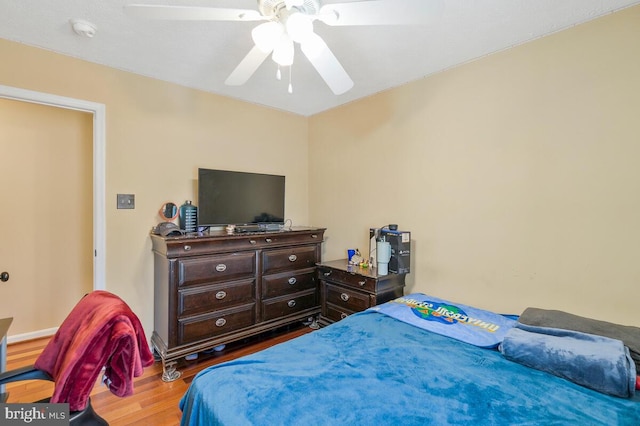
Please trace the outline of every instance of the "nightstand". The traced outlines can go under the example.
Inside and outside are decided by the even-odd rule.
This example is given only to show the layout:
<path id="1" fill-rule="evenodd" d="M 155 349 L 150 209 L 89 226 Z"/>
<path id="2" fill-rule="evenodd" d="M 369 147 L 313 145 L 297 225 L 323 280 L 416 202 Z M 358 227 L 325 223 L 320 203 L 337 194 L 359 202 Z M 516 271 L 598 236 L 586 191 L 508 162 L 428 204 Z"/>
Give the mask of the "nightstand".
<path id="1" fill-rule="evenodd" d="M 402 296 L 404 292 L 405 280 L 405 274 L 399 274 L 377 275 L 377 268 L 363 268 L 353 265 L 349 265 L 347 259 L 325 262 L 317 264 L 318 281 L 320 286 L 320 292 L 321 312 L 319 320 L 320 325 L 324 326 L 340 320 L 351 314 L 365 310 L 370 307 L 389 301 Z"/>

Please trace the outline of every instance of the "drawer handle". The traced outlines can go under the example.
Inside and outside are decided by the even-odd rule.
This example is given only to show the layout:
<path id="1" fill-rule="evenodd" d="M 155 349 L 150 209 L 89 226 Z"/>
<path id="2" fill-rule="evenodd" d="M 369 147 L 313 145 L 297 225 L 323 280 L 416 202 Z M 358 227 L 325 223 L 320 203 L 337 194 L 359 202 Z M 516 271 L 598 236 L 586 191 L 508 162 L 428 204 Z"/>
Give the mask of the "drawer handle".
<path id="1" fill-rule="evenodd" d="M 340 317 L 342 318 L 340 319 L 344 319 L 348 317 L 348 314 L 344 313 L 341 313 Z"/>
<path id="2" fill-rule="evenodd" d="M 291 285 L 292 285 L 296 284 L 297 280 L 295 277 L 292 277 L 288 279 L 288 283 Z"/>
<path id="3" fill-rule="evenodd" d="M 343 292 L 340 296 L 341 300 L 345 301 L 345 302 L 349 300 L 350 298 L 350 296 L 348 294 L 344 293 Z"/>
<path id="4" fill-rule="evenodd" d="M 219 264 L 214 268 L 219 272 L 224 272 L 227 268 L 228 267 L 224 264 Z"/>
<path id="5" fill-rule="evenodd" d="M 223 327 L 226 323 L 227 322 L 226 319 L 222 318 L 220 318 L 216 320 L 215 325 L 219 327 Z"/>
<path id="6" fill-rule="evenodd" d="M 272 239 L 271 238 L 267 238 L 266 237 L 265 242 L 270 243 L 272 242 Z"/>
<path id="7" fill-rule="evenodd" d="M 192 247 L 189 245 L 184 245 L 184 250 L 186 251 L 190 251 Z"/>
<path id="8" fill-rule="evenodd" d="M 291 308 L 292 308 L 296 306 L 296 302 L 295 300 L 291 300 L 286 304 Z"/>
<path id="9" fill-rule="evenodd" d="M 290 262 L 295 262 L 297 260 L 297 256 L 294 254 L 293 254 L 288 257 L 288 258 Z"/>
<path id="10" fill-rule="evenodd" d="M 215 294 L 216 299 L 220 300 L 224 299 L 227 295 L 228 294 L 224 291 L 220 291 Z"/>
<path id="11" fill-rule="evenodd" d="M 316 239 L 318 238 L 317 234 L 313 234 L 312 233 L 311 238 Z"/>
<path id="12" fill-rule="evenodd" d="M 332 271 L 326 271 L 328 272 L 324 272 L 323 275 L 328 277 L 329 276 L 331 275 Z"/>
<path id="13" fill-rule="evenodd" d="M 251 245 L 255 245 L 257 244 L 256 240 L 251 240 L 249 241 Z"/>
<path id="14" fill-rule="evenodd" d="M 357 283 L 361 286 L 364 286 L 366 283 L 366 281 L 360 281 Z"/>

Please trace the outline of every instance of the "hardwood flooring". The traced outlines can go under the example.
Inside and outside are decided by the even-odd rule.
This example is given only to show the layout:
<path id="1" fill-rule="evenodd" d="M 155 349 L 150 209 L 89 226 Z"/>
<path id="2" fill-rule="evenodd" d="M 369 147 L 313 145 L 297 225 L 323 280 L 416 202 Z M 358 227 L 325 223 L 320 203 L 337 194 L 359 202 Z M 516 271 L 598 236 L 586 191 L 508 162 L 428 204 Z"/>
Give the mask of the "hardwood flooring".
<path id="1" fill-rule="evenodd" d="M 178 369 L 183 374 L 175 381 L 166 383 L 161 380 L 162 372 L 162 364 L 159 360 L 146 369 L 143 375 L 134 380 L 134 395 L 124 398 L 114 396 L 98 379 L 91 394 L 91 401 L 95 411 L 113 426 L 133 425 L 172 426 L 179 424 L 181 415 L 178 403 L 196 374 L 206 367 L 247 355 L 307 333 L 314 330 L 304 326 L 300 326 L 269 333 L 262 336 L 227 345 L 226 349 L 211 355 L 200 355 L 197 361 L 181 360 Z M 31 402 L 50 397 L 54 384 L 44 381 L 25 381 L 7 384 L 6 389 L 9 393 L 8 403 Z M 48 338 L 10 344 L 7 353 L 7 370 L 33 364 L 48 342 Z"/>

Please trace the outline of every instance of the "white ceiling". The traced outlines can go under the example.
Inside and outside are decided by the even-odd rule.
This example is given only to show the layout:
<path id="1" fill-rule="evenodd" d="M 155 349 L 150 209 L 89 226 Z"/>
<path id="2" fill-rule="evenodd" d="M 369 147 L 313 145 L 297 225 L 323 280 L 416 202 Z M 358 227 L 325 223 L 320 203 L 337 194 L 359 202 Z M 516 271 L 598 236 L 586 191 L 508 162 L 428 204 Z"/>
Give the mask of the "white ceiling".
<path id="1" fill-rule="evenodd" d="M 0 37 L 115 68 L 252 103 L 307 116 L 410 82 L 469 61 L 573 26 L 632 5 L 640 4 L 640 0 L 423 0 L 425 4 L 437 2 L 441 6 L 437 15 L 425 17 L 423 26 L 384 26 L 330 27 L 321 22 L 315 22 L 315 32 L 323 38 L 355 83 L 354 88 L 342 95 L 334 95 L 298 48 L 292 70 L 293 94 L 287 92 L 288 72 L 282 82 L 275 79 L 276 63 L 266 60 L 245 85 L 237 87 L 227 86 L 223 82 L 253 46 L 251 30 L 258 22 L 167 21 L 145 20 L 124 15 L 123 5 L 133 3 L 163 4 L 257 9 L 257 0 L 0 0 Z M 94 38 L 80 37 L 73 32 L 69 22 L 73 18 L 90 21 L 98 27 Z M 324 0 L 324 4 L 350 1 Z"/>

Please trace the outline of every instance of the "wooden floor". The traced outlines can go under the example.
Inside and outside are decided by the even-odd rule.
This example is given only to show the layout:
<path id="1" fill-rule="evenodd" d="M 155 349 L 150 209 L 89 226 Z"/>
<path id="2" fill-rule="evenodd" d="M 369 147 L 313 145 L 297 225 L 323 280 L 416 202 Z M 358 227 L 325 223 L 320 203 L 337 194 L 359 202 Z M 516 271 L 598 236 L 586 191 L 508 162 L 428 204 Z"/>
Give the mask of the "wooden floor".
<path id="1" fill-rule="evenodd" d="M 124 425 L 145 425 L 162 426 L 179 425 L 181 414 L 178 403 L 196 374 L 206 367 L 252 353 L 312 331 L 309 327 L 300 326 L 274 333 L 270 333 L 260 338 L 248 339 L 228 346 L 222 351 L 210 356 L 202 355 L 195 361 L 180 361 L 179 371 L 183 374 L 178 380 L 168 383 L 162 382 L 162 364 L 158 361 L 146 369 L 143 375 L 134 380 L 135 391 L 134 395 L 124 398 L 117 397 L 98 381 L 92 390 L 91 399 L 95 411 L 113 426 Z M 6 385 L 6 389 L 9 393 L 8 403 L 31 402 L 43 399 L 51 395 L 53 384 L 45 381 L 26 381 Z M 9 370 L 32 364 L 48 342 L 48 338 L 10 344 L 7 353 L 7 369 Z"/>

